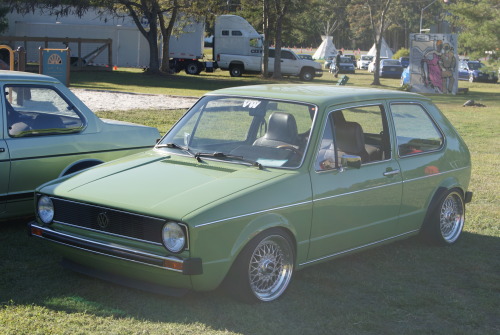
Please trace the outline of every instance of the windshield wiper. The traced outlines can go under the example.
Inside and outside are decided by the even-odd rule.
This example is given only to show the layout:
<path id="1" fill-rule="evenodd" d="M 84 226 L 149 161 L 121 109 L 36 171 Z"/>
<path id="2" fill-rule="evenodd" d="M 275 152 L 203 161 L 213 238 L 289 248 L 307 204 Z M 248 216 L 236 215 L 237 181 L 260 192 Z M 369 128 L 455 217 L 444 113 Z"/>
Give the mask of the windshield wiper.
<path id="1" fill-rule="evenodd" d="M 239 156 L 227 154 L 220 152 L 207 153 L 205 152 L 197 152 L 194 157 L 199 161 L 201 161 L 200 157 L 205 157 L 222 158 L 231 159 L 240 161 L 245 162 L 252 165 L 253 166 L 257 167 L 262 170 L 264 168 L 263 167 L 259 162 L 251 160 L 246 159 L 242 156 Z"/>
<path id="2" fill-rule="evenodd" d="M 184 151 L 191 155 L 192 157 L 196 157 L 196 155 L 191 151 L 189 147 L 185 146 L 182 146 L 175 143 L 168 143 L 164 144 L 160 144 L 155 147 L 160 148 L 168 148 L 179 149 Z"/>

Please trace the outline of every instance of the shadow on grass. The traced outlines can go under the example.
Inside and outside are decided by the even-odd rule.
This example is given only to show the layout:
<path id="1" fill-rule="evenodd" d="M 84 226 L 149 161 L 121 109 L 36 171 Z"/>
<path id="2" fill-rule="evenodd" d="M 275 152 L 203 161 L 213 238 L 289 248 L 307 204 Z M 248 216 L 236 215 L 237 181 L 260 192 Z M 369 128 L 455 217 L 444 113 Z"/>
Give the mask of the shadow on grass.
<path id="1" fill-rule="evenodd" d="M 4 309 L 21 305 L 40 306 L 52 311 L 69 314 L 82 313 L 93 318 L 110 317 L 118 321 L 122 319 L 164 324 L 203 325 L 209 329 L 222 332 L 227 331 L 244 334 L 333 334 L 349 334 L 452 333 L 485 334 L 498 330 L 498 289 L 500 262 L 498 255 L 499 238 L 466 233 L 456 246 L 444 248 L 429 247 L 414 238 L 310 267 L 296 273 L 287 294 L 276 302 L 266 304 L 246 305 L 233 300 L 221 289 L 205 293 L 190 293 L 181 298 L 159 296 L 111 284 L 64 270 L 58 263 L 59 257 L 46 242 L 27 236 L 22 223 L 0 225 L 0 274 L 0 302 Z"/>

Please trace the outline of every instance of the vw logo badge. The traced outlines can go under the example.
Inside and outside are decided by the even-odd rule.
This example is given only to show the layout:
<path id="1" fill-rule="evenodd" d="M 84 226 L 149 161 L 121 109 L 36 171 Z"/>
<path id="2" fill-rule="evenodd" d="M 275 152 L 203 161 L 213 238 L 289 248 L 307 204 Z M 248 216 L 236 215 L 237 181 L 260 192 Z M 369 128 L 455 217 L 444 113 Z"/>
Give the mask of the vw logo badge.
<path id="1" fill-rule="evenodd" d="M 98 226 L 102 229 L 104 229 L 108 227 L 109 223 L 109 219 L 106 213 L 107 212 L 102 212 L 98 214 L 97 221 Z"/>

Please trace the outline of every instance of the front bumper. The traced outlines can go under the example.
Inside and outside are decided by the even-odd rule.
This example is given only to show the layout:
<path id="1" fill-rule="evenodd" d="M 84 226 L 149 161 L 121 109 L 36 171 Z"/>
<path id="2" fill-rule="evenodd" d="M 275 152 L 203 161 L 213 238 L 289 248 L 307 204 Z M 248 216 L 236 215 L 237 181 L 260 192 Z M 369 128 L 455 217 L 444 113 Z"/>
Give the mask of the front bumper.
<path id="1" fill-rule="evenodd" d="M 315 77 L 322 77 L 323 75 L 323 70 L 321 69 L 316 69 L 315 72 Z"/>
<path id="2" fill-rule="evenodd" d="M 202 262 L 200 258 L 193 258 L 183 259 L 176 257 L 168 256 L 164 256 L 112 243 L 99 242 L 65 233 L 40 225 L 35 222 L 28 223 L 28 231 L 30 235 L 44 239 L 63 246 L 73 248 L 85 252 L 127 261 L 160 269 L 172 271 L 185 275 L 199 275 L 203 273 Z"/>

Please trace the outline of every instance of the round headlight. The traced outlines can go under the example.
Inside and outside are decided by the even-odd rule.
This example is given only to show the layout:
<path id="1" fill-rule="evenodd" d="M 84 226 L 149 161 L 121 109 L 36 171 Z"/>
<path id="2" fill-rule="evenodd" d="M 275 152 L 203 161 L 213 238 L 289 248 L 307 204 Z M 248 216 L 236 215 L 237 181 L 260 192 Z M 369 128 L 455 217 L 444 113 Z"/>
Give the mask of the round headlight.
<path id="1" fill-rule="evenodd" d="M 177 253 L 183 250 L 186 242 L 186 236 L 184 231 L 180 225 L 176 223 L 172 222 L 167 222 L 164 226 L 162 230 L 162 236 L 163 242 L 165 246 L 170 252 Z"/>
<path id="2" fill-rule="evenodd" d="M 44 195 L 39 198 L 38 203 L 37 209 L 38 215 L 42 222 L 46 224 L 47 224 L 51 223 L 54 217 L 54 208 L 52 200 L 49 197 Z"/>

